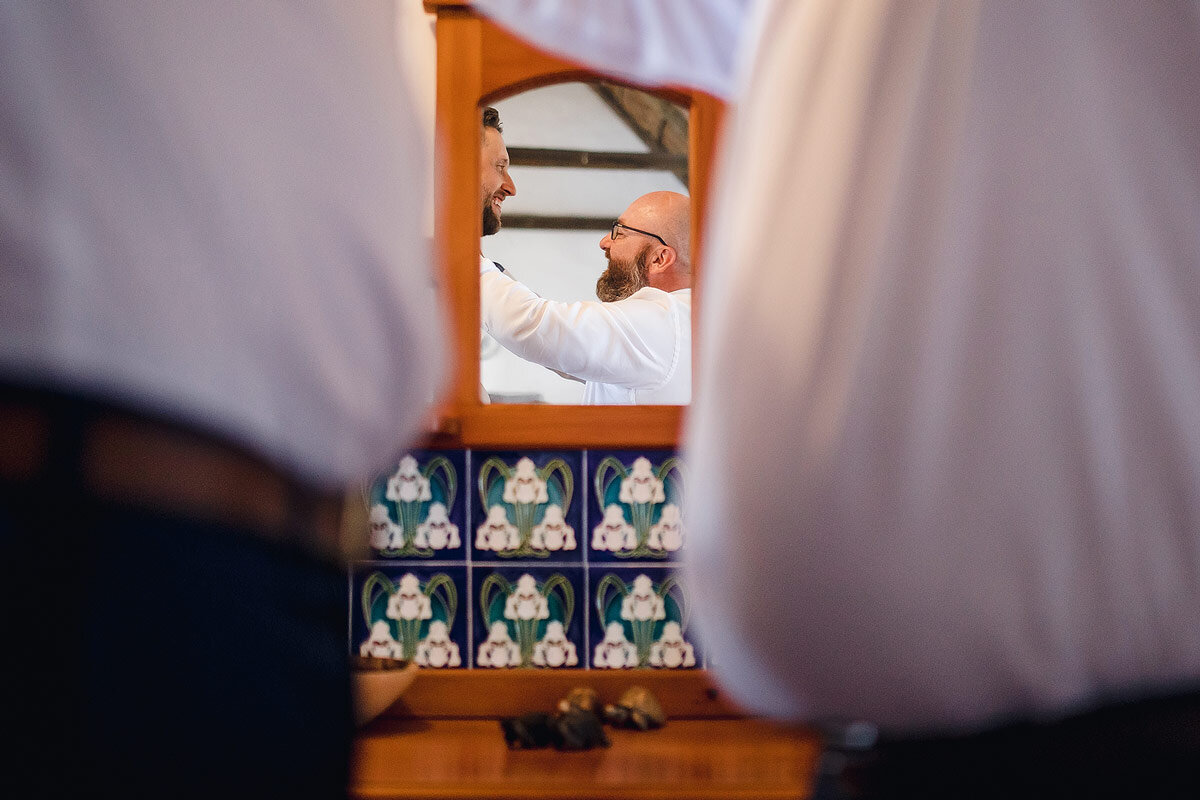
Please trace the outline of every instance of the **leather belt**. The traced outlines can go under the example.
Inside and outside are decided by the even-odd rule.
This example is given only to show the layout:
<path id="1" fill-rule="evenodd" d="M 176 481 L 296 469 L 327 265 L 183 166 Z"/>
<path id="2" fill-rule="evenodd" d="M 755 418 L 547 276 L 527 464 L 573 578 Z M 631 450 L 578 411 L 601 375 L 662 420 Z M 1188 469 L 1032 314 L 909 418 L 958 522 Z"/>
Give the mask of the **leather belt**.
<path id="1" fill-rule="evenodd" d="M 50 492 L 61 486 L 62 474 L 69 474 L 83 491 L 98 499 L 230 525 L 272 542 L 295 545 L 319 557 L 344 559 L 350 552 L 341 540 L 342 496 L 306 487 L 254 455 L 216 438 L 187 428 L 87 400 L 7 391 L 0 398 L 0 478 L 16 487 L 46 482 Z"/>

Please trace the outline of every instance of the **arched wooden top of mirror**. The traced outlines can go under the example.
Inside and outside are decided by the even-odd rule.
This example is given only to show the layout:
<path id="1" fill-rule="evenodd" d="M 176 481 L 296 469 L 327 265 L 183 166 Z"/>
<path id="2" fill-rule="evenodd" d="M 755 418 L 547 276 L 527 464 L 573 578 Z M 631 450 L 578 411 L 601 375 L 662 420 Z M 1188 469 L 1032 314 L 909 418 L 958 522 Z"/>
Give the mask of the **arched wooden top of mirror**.
<path id="1" fill-rule="evenodd" d="M 535 48 L 476 14 L 465 0 L 426 0 L 426 10 L 437 12 L 437 195 L 435 229 L 442 257 L 442 286 L 451 310 L 456 365 L 452 393 L 439 414 L 434 446 L 501 447 L 677 447 L 684 407 L 676 406 L 558 406 L 531 404 L 487 404 L 480 400 L 478 268 L 481 230 L 478 189 L 480 107 L 498 99 L 541 86 L 572 81 L 622 82 Z M 693 264 L 699 263 L 699 237 L 723 104 L 707 95 L 682 89 L 637 87 L 689 109 L 689 191 L 692 198 L 692 234 Z M 694 291 L 693 310 L 703 300 Z"/>

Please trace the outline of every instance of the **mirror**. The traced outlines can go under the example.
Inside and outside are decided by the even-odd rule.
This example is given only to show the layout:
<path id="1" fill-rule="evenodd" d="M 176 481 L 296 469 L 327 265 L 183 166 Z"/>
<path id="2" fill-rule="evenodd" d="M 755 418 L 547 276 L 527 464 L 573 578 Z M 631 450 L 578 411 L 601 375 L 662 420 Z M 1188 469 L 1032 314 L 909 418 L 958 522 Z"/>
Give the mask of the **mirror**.
<path id="1" fill-rule="evenodd" d="M 483 237 L 479 245 L 484 257 L 502 265 L 506 274 L 545 299 L 566 303 L 597 300 L 597 280 L 609 265 L 601 245 L 612 224 L 636 198 L 657 190 L 689 194 L 689 111 L 671 101 L 631 87 L 605 82 L 571 82 L 539 87 L 486 104 L 498 110 L 516 194 L 503 198 L 500 231 Z M 480 358 L 480 387 L 491 403 L 579 404 L 585 402 L 585 384 L 513 354 L 481 329 Z M 683 380 L 683 394 L 640 392 L 630 399 L 601 401 L 675 405 L 686 400 L 690 385 L 690 339 L 673 383 Z M 640 236 L 649 248 L 658 244 L 642 234 L 618 232 L 620 236 Z M 675 286 L 670 293 L 677 300 L 683 297 Z M 595 403 L 596 390 L 590 389 L 587 397 Z M 481 185 L 481 200 L 490 191 Z"/>

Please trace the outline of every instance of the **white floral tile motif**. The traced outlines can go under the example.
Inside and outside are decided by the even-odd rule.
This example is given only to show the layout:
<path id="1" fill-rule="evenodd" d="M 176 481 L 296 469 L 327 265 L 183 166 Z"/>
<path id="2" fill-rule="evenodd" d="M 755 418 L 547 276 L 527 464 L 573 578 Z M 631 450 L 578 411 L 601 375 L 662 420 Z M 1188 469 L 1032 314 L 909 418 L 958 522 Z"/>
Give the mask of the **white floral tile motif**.
<path id="1" fill-rule="evenodd" d="M 581 523 L 580 503 L 575 497 L 575 483 L 582 464 L 582 452 L 567 453 L 509 453 L 475 454 L 479 501 L 474 529 L 473 554 L 476 559 L 520 560 L 525 559 L 581 560 L 576 531 Z"/>
<path id="2" fill-rule="evenodd" d="M 618 669 L 631 668 L 639 666 L 639 660 L 636 646 L 626 638 L 625 626 L 620 621 L 612 621 L 605 629 L 604 639 L 595 647 L 591 666 L 596 669 Z"/>
<path id="3" fill-rule="evenodd" d="M 448 625 L 439 619 L 430 622 L 426 636 L 420 640 L 416 651 L 415 660 L 418 666 L 436 668 L 453 668 L 462 666 L 462 662 L 459 645 L 450 638 Z"/>
<path id="4" fill-rule="evenodd" d="M 370 545 L 376 557 L 410 559 L 461 558 L 465 555 L 460 530 L 466 519 L 459 490 L 460 477 L 465 470 L 465 451 L 432 452 L 416 451 L 402 456 L 394 471 L 378 479 L 369 489 L 367 501 L 370 524 Z"/>
<path id="5" fill-rule="evenodd" d="M 645 668 L 682 669 L 698 667 L 699 663 L 694 645 L 686 639 L 686 598 L 682 585 L 662 568 L 649 567 L 645 570 L 629 569 L 607 571 L 594 585 L 594 610 L 596 615 L 592 638 L 591 667 L 595 669 L 614 669 Z"/>
<path id="6" fill-rule="evenodd" d="M 479 604 L 475 627 L 478 644 L 473 665 L 478 668 L 542 667 L 556 669 L 582 666 L 575 610 L 578 584 L 582 583 L 582 569 L 577 567 L 560 571 L 549 568 L 539 569 L 531 565 L 528 571 L 515 568 L 494 571 L 482 578 L 477 589 Z"/>
<path id="7" fill-rule="evenodd" d="M 555 504 L 550 504 L 546 507 L 542 522 L 533 527 L 530 545 L 536 550 L 544 550 L 548 552 L 576 550 L 576 545 L 574 528 L 566 523 L 561 507 Z"/>
<path id="8" fill-rule="evenodd" d="M 499 504 L 488 508 L 488 518 L 477 530 L 477 535 L 475 546 L 477 550 L 489 550 L 499 552 L 515 552 L 520 546 L 520 534 L 516 526 L 510 523 L 507 509 Z"/>
<path id="9" fill-rule="evenodd" d="M 463 633 L 454 631 L 461 585 L 465 580 L 465 567 L 455 567 L 420 575 L 417 571 L 394 571 L 391 575 L 378 569 L 363 575 L 357 594 L 360 603 L 361 629 L 367 632 L 358 642 L 359 655 L 408 660 L 429 668 L 452 668 L 465 666 Z"/>
<path id="10" fill-rule="evenodd" d="M 613 503 L 606 506 L 604 518 L 593 530 L 592 549 L 597 550 L 609 551 L 615 553 L 635 551 L 637 544 L 636 530 L 626 520 L 624 509 L 619 505 Z"/>
<path id="11" fill-rule="evenodd" d="M 684 469 L 679 458 L 670 452 L 655 453 L 603 452 L 592 451 L 588 454 L 591 467 L 591 557 L 595 560 L 665 560 L 685 546 L 685 529 L 681 515 Z"/>

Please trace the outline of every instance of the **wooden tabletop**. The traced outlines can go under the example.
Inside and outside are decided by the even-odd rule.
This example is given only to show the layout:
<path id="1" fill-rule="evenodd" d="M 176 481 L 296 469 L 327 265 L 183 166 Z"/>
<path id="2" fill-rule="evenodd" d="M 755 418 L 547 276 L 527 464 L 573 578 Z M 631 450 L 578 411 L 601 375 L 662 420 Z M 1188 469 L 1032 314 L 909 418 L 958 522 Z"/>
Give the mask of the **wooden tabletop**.
<path id="1" fill-rule="evenodd" d="M 751 719 L 673 719 L 662 729 L 647 732 L 607 729 L 612 746 L 583 752 L 508 749 L 496 719 L 432 719 L 384 717 L 359 731 L 349 796 L 359 798 L 474 798 L 547 800 L 554 798 L 645 800 L 735 800 L 743 798 L 796 799 L 809 796 L 819 750 L 817 738 L 809 732 Z"/>

